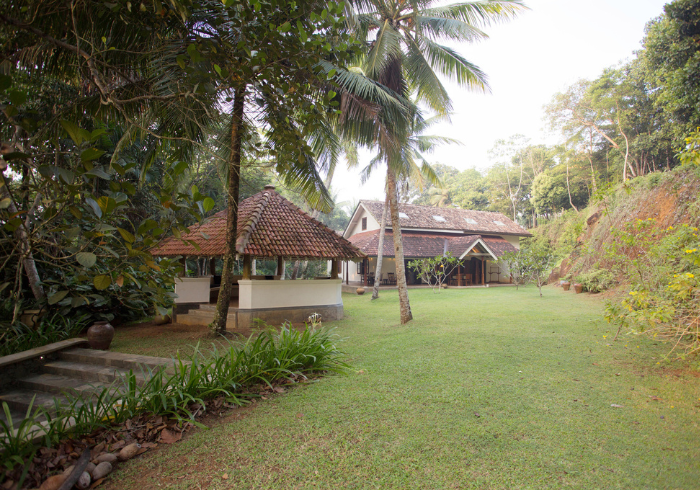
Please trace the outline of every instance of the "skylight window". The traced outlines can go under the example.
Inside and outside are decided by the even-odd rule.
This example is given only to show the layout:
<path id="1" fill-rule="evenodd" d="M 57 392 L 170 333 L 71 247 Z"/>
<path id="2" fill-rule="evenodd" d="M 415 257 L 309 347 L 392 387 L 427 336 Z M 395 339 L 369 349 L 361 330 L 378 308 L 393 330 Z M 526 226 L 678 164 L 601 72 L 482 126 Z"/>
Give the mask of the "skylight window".
<path id="1" fill-rule="evenodd" d="M 436 215 L 434 215 L 433 218 L 436 221 L 440 222 L 444 222 L 446 221 L 444 217 Z"/>
<path id="2" fill-rule="evenodd" d="M 400 212 L 399 215 L 400 218 L 403 218 L 408 219 L 409 218 L 407 214 L 402 212 Z"/>
<path id="3" fill-rule="evenodd" d="M 502 222 L 498 220 L 494 220 L 494 223 L 499 226 L 505 226 L 505 223 Z"/>
<path id="4" fill-rule="evenodd" d="M 473 219 L 469 218 L 465 218 L 465 221 L 470 224 L 477 224 L 477 222 Z"/>

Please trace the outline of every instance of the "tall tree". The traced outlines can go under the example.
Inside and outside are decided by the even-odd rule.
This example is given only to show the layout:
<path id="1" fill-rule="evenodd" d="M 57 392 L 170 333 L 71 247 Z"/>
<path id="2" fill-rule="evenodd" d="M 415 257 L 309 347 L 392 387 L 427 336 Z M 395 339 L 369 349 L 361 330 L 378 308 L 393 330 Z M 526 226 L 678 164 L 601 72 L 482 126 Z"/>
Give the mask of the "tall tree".
<path id="1" fill-rule="evenodd" d="M 440 40 L 471 42 L 488 37 L 478 26 L 510 18 L 523 8 L 519 1 L 496 0 L 455 4 L 447 6 L 437 6 L 434 0 L 410 3 L 399 0 L 363 0 L 357 3 L 358 12 L 355 20 L 356 36 L 369 47 L 362 65 L 367 76 L 406 98 L 414 92 L 419 102 L 441 115 L 449 113 L 451 106 L 449 95 L 439 79 L 439 74 L 451 78 L 461 86 L 473 89 L 484 90 L 488 87 L 485 74 L 450 47 L 439 44 Z M 409 124 L 401 126 L 380 126 L 371 129 L 387 167 L 387 188 L 393 233 L 399 295 L 401 323 L 406 323 L 412 319 L 407 290 L 398 206 L 397 184 L 404 174 L 405 160 L 402 156 L 413 116 L 409 114 Z"/>

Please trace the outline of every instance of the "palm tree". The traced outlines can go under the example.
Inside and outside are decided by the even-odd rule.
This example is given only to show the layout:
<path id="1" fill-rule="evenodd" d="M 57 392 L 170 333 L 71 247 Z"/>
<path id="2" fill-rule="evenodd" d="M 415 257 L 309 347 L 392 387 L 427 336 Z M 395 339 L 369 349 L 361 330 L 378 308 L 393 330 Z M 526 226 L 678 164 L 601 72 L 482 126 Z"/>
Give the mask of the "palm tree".
<path id="1" fill-rule="evenodd" d="M 431 152 L 441 144 L 462 144 L 457 140 L 446 137 L 422 134 L 432 126 L 448 118 L 448 115 L 437 115 L 427 119 L 423 119 L 420 113 L 416 113 L 410 128 L 410 135 L 404 143 L 405 147 L 401 153 L 402 162 L 399 173 L 407 185 L 413 184 L 422 189 L 426 180 L 432 184 L 440 184 L 439 178 L 427 161 L 423 154 Z M 378 286 L 381 279 L 384 233 L 387 217 L 387 209 L 389 204 L 388 193 L 382 216 L 375 281 L 372 299 L 378 299 Z M 381 150 L 379 155 L 372 160 L 369 166 L 364 169 L 362 177 L 363 181 L 367 180 L 373 168 L 384 160 Z"/>
<path id="2" fill-rule="evenodd" d="M 360 0 L 357 4 L 357 13 L 351 20 L 358 39 L 369 47 L 362 64 L 365 75 L 405 98 L 414 93 L 419 103 L 424 104 L 438 114 L 447 114 L 451 109 L 451 100 L 439 78 L 439 74 L 453 79 L 460 85 L 470 89 L 487 90 L 488 86 L 485 74 L 453 49 L 437 42 L 442 40 L 471 42 L 488 37 L 478 28 L 493 22 L 509 19 L 524 8 L 520 0 L 488 0 L 455 4 L 447 6 L 435 6 L 437 0 L 428 0 L 408 2 L 404 0 Z M 400 304 L 401 323 L 406 323 L 412 319 L 407 290 L 398 208 L 397 181 L 405 175 L 405 143 L 410 135 L 409 124 L 403 125 L 383 126 L 379 124 L 369 130 L 374 132 L 374 141 L 379 144 L 381 157 L 387 164 L 387 189 L 393 233 Z M 413 121 L 413 114 L 409 114 L 409 121 Z"/>

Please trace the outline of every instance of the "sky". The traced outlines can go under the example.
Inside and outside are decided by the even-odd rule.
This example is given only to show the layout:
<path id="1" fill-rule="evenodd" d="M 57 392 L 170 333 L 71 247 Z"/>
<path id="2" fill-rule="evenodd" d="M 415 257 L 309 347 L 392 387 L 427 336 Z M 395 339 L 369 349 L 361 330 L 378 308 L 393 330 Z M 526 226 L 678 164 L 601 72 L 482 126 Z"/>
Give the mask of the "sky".
<path id="1" fill-rule="evenodd" d="M 594 79 L 606 68 L 634 57 L 634 52 L 640 49 L 646 23 L 662 14 L 665 0 L 588 0 L 584 2 L 568 0 L 524 0 L 529 9 L 510 22 L 485 28 L 489 38 L 477 44 L 453 45 L 462 55 L 485 71 L 489 78 L 491 94 L 469 92 L 446 80 L 445 84 L 453 102 L 452 122 L 433 126 L 430 133 L 458 139 L 463 144 L 441 147 L 427 157 L 431 164 L 440 163 L 462 170 L 473 167 L 483 171 L 490 165 L 488 153 L 496 141 L 517 134 L 525 135 L 534 144 L 543 143 L 552 144 L 558 142 L 558 136 L 547 130 L 543 117 L 543 108 L 557 92 L 562 92 L 579 79 Z M 337 196 L 336 203 L 355 202 L 360 199 L 383 199 L 385 171 L 376 171 L 368 183 L 362 184 L 357 170 L 351 172 L 341 163 L 334 174 L 332 190 Z M 365 166 L 373 155 L 363 150 L 360 154 L 360 167 Z"/>

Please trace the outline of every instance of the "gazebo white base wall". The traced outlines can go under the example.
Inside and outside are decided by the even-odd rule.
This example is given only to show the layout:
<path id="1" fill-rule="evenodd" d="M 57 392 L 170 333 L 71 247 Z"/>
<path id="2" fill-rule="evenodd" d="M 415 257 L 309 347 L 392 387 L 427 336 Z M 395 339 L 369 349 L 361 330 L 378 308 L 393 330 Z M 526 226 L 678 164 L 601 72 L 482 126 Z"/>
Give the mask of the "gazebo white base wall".
<path id="1" fill-rule="evenodd" d="M 211 276 L 203 276 L 201 277 L 179 277 L 175 279 L 175 293 L 178 296 L 175 301 L 177 303 L 209 303 Z"/>
<path id="2" fill-rule="evenodd" d="M 308 317 L 314 313 L 320 314 L 325 321 L 339 320 L 343 317 L 342 288 L 342 281 L 338 279 L 322 279 L 318 280 L 284 280 L 280 281 L 260 280 L 239 280 L 239 305 L 237 313 L 237 328 L 245 328 L 253 325 L 255 318 L 272 325 L 278 325 L 287 321 L 294 323 L 302 323 L 308 321 Z"/>
<path id="3" fill-rule="evenodd" d="M 276 327 L 288 321 L 297 324 L 307 322 L 310 315 L 318 313 L 324 321 L 338 320 L 343 318 L 342 283 L 341 279 L 296 280 L 247 280 L 239 279 L 238 307 L 230 307 L 227 323 L 228 329 L 244 329 L 254 327 L 257 319 Z M 208 324 L 213 321 L 216 305 L 209 303 L 209 278 L 183 278 L 178 280 L 180 297 L 176 298 L 178 318 L 177 322 L 187 324 Z"/>

